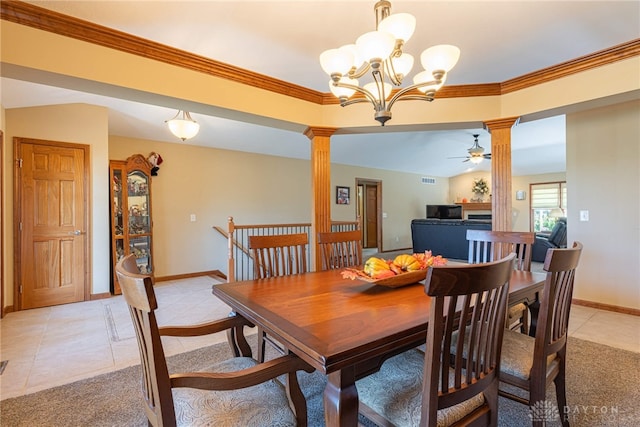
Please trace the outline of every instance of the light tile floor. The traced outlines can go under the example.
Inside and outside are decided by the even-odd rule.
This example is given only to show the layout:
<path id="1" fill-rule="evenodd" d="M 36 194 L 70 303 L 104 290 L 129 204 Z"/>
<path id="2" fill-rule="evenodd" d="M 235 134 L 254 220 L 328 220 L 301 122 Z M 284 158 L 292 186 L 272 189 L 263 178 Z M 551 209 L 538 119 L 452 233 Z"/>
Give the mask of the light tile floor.
<path id="1" fill-rule="evenodd" d="M 15 397 L 120 369 L 139 363 L 138 349 L 127 307 L 122 296 L 117 296 L 107 299 L 10 313 L 0 321 L 1 331 L 0 360 L 8 362 L 0 378 L 0 399 Z M 155 287 L 159 306 L 157 317 L 160 325 L 192 324 L 225 317 L 230 311 L 229 307 L 211 294 L 211 286 L 218 281 L 207 276 L 190 279 L 160 283 Z M 573 305 L 570 323 L 570 336 L 597 342 L 623 349 L 640 352 L 640 317 L 615 313 Z M 220 333 L 210 337 L 190 338 L 162 337 L 166 355 L 172 355 L 221 342 L 226 340 L 226 334 Z"/>

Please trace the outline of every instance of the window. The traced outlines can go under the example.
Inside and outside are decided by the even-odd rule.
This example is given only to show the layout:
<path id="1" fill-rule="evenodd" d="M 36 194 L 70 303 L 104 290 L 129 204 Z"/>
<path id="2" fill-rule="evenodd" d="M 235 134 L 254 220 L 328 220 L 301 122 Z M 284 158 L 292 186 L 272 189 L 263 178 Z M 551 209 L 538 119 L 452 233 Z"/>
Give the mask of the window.
<path id="1" fill-rule="evenodd" d="M 551 183 L 530 184 L 531 204 L 531 230 L 535 232 L 550 232 L 559 217 L 567 217 L 567 193 L 566 182 L 549 182 Z"/>

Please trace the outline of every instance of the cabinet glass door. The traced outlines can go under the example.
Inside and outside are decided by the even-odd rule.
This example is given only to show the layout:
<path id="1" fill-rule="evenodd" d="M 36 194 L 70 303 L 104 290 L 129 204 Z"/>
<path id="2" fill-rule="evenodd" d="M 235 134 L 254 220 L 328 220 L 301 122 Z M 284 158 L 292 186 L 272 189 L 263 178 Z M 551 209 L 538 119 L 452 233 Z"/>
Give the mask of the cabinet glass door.
<path id="1" fill-rule="evenodd" d="M 113 232 L 115 237 L 124 237 L 123 209 L 123 195 L 122 190 L 123 176 L 123 171 L 119 169 L 114 169 L 113 172 L 112 184 L 113 188 Z"/>
<path id="2" fill-rule="evenodd" d="M 151 236 L 142 236 L 140 237 L 131 237 L 129 241 L 130 253 L 134 254 L 135 256 L 139 271 L 143 274 L 147 274 L 152 272 L 151 253 Z"/>
<path id="3" fill-rule="evenodd" d="M 136 170 L 128 173 L 127 178 L 127 192 L 129 252 L 135 255 L 139 270 L 143 274 L 147 274 L 152 272 L 151 252 L 151 233 L 150 210 L 149 176 L 141 171 Z"/>

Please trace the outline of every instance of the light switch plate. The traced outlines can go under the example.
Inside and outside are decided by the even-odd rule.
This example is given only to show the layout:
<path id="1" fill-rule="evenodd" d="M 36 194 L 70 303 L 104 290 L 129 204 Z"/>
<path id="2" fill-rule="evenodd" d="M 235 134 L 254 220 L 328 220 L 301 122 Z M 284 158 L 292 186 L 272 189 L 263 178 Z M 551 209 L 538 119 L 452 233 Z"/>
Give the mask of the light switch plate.
<path id="1" fill-rule="evenodd" d="M 580 221 L 589 221 L 589 211 L 587 210 L 581 210 L 580 213 Z"/>
<path id="2" fill-rule="evenodd" d="M 192 222 L 196 222 L 196 216 L 195 214 L 191 214 L 190 217 L 190 221 Z"/>

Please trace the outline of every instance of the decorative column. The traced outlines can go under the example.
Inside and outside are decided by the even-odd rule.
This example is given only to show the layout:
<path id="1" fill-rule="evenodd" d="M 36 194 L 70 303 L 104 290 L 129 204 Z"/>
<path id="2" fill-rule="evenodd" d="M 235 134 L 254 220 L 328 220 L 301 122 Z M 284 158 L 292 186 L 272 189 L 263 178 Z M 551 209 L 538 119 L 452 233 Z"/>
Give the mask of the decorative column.
<path id="1" fill-rule="evenodd" d="M 512 231 L 512 202 L 511 198 L 512 186 L 511 149 L 511 128 L 518 123 L 519 117 L 504 118 L 486 121 L 484 123 L 485 129 L 489 131 L 491 135 L 491 149 L 492 205 L 492 229 L 495 231 Z"/>
<path id="2" fill-rule="evenodd" d="M 311 141 L 311 185 L 312 195 L 311 240 L 308 247 L 312 250 L 314 255 L 312 259 L 315 265 L 311 266 L 315 271 L 315 266 L 321 265 L 321 254 L 316 241 L 317 232 L 331 231 L 331 201 L 330 138 L 337 129 L 333 128 L 319 127 L 308 127 L 304 133 Z"/>

